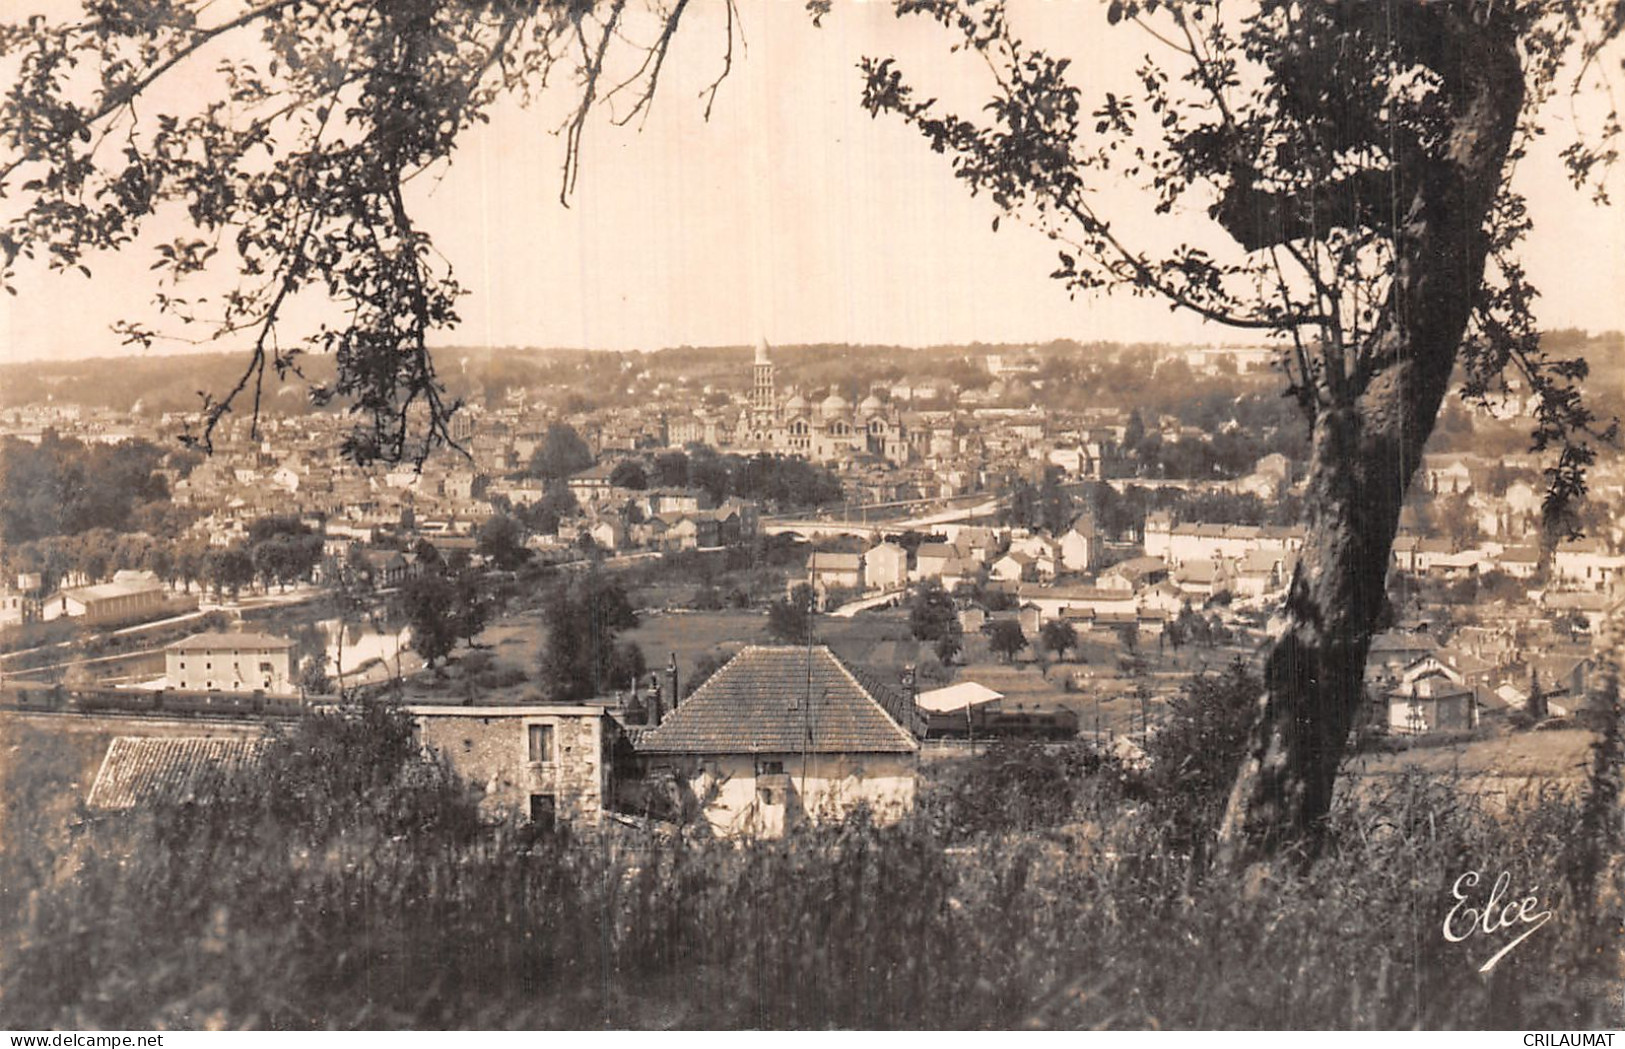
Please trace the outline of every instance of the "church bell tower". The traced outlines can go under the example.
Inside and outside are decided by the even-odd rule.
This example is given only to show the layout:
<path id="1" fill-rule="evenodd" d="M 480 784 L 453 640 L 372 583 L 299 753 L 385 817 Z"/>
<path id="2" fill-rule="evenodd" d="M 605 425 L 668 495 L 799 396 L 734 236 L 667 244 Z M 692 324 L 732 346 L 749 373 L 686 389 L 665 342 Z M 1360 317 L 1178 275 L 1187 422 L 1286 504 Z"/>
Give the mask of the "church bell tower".
<path id="1" fill-rule="evenodd" d="M 768 345 L 764 337 L 756 346 L 754 362 L 754 378 L 752 400 L 752 413 L 758 426 L 772 425 L 776 415 L 776 403 L 774 379 L 774 367 L 769 357 Z"/>

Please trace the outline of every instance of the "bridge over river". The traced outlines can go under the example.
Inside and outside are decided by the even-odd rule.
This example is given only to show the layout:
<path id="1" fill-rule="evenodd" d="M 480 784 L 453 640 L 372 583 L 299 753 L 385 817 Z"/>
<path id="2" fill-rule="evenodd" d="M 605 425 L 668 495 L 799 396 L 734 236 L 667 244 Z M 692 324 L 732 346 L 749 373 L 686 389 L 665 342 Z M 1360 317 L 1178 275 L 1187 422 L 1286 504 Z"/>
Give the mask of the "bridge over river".
<path id="1" fill-rule="evenodd" d="M 871 536 L 886 533 L 899 533 L 912 530 L 925 531 L 943 524 L 960 524 L 993 518 L 1005 504 L 1005 498 L 980 494 L 951 500 L 924 500 L 871 504 L 847 508 L 839 517 L 764 517 L 759 528 L 769 535 L 794 533 L 808 538 L 846 535 Z M 910 508 L 921 509 L 929 507 L 940 508 L 911 516 L 892 516 L 900 511 L 905 514 Z"/>

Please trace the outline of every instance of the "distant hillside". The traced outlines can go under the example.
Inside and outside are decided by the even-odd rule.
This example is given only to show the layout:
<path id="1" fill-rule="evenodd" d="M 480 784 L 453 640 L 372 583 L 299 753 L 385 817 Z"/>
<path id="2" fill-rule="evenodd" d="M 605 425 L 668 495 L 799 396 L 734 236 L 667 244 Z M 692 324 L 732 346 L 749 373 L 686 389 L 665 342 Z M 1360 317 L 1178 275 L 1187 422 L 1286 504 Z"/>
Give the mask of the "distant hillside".
<path id="1" fill-rule="evenodd" d="M 440 347 L 433 352 L 439 375 L 453 397 L 489 405 L 500 404 L 509 391 L 520 389 L 589 398 L 587 406 L 635 399 L 638 391 L 619 381 L 623 375 L 644 373 L 654 382 L 713 384 L 723 388 L 748 385 L 751 346 L 679 347 L 648 353 L 508 347 Z M 247 362 L 246 352 L 163 355 L 134 351 L 122 358 L 0 365 L 0 409 L 56 400 L 126 412 L 139 408 L 142 414 L 197 410 L 200 390 L 219 395 L 233 386 Z M 1027 345 L 911 348 L 841 344 L 812 344 L 773 348 L 773 357 L 783 381 L 811 387 L 838 386 L 853 392 L 875 382 L 946 377 L 954 364 L 967 376 L 985 376 L 982 360 L 987 354 L 1025 349 Z M 300 414 L 309 410 L 308 386 L 333 379 L 332 358 L 310 357 L 300 360 L 306 378 L 268 379 L 264 407 L 267 414 Z M 1077 344 L 1052 344 L 1077 352 Z"/>
<path id="2" fill-rule="evenodd" d="M 1083 343 L 1063 339 L 1040 343 L 943 345 L 922 347 L 825 343 L 772 346 L 779 390 L 793 386 L 810 393 L 834 388 L 855 401 L 875 386 L 945 380 L 970 389 L 990 382 L 989 357 L 995 355 L 1037 363 L 1030 375 L 1042 387 L 1021 394 L 1047 410 L 1063 410 L 1091 406 L 1176 411 L 1200 388 L 1235 395 L 1279 383 L 1274 373 L 1198 381 L 1177 369 L 1167 373 L 1153 364 L 1171 348 L 1164 344 Z M 743 345 L 698 347 L 684 345 L 648 353 L 551 348 L 444 346 L 433 351 L 438 372 L 451 397 L 486 406 L 501 405 L 511 391 L 523 390 L 566 411 L 639 404 L 660 385 L 742 392 L 751 384 L 752 347 Z M 198 410 L 201 390 L 218 396 L 231 388 L 248 360 L 245 352 L 163 355 L 134 351 L 122 358 L 0 365 L 0 409 L 54 400 L 147 415 Z M 1585 355 L 1593 369 L 1587 387 L 1605 418 L 1625 406 L 1625 339 L 1613 332 L 1595 336 L 1567 330 L 1551 332 L 1544 341 L 1554 355 Z M 311 412 L 309 386 L 332 381 L 333 361 L 328 356 L 301 359 L 306 378 L 268 379 L 262 411 L 271 416 Z"/>
<path id="3" fill-rule="evenodd" d="M 234 385 L 247 363 L 247 353 L 158 355 L 134 351 L 122 358 L 0 365 L 0 409 L 52 400 L 125 412 L 136 410 L 145 415 L 198 410 L 201 390 L 220 396 Z M 272 415 L 304 412 L 308 403 L 307 386 L 294 376 L 279 382 L 274 375 L 268 375 L 262 411 Z M 334 373 L 331 359 L 312 358 L 302 362 L 307 375 L 317 381 L 330 381 Z"/>

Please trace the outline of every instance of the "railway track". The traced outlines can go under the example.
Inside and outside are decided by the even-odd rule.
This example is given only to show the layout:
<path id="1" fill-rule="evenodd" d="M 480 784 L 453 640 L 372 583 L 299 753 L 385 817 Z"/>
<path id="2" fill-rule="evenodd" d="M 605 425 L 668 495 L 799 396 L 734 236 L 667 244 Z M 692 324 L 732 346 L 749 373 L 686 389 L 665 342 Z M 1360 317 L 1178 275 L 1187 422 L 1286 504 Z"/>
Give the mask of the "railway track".
<path id="1" fill-rule="evenodd" d="M 110 720 L 137 721 L 165 727 L 209 726 L 246 728 L 252 726 L 292 723 L 297 718 L 283 715 L 193 715 L 168 712 L 125 710 L 98 710 L 92 711 L 72 709 L 44 710 L 22 707 L 11 704 L 0 704 L 0 712 L 31 720 L 58 720 L 77 721 Z"/>

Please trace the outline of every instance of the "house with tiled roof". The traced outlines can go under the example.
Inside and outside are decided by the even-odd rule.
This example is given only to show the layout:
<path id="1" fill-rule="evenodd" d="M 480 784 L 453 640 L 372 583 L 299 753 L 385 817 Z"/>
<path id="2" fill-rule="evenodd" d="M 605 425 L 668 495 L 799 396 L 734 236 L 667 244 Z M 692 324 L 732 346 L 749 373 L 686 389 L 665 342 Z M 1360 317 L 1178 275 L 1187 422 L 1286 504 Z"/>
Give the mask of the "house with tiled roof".
<path id="1" fill-rule="evenodd" d="M 1192 597 L 1205 599 L 1231 592 L 1234 588 L 1234 571 L 1231 566 L 1231 562 L 1221 558 L 1216 558 L 1207 561 L 1190 560 L 1178 567 L 1172 575 L 1172 582 L 1184 593 Z"/>
<path id="2" fill-rule="evenodd" d="M 864 552 L 864 580 L 867 588 L 885 591 L 900 589 L 906 585 L 908 577 L 908 554 L 905 548 L 894 542 L 887 541 L 878 544 Z"/>
<path id="3" fill-rule="evenodd" d="M 605 461 L 586 468 L 569 477 L 566 484 L 570 491 L 582 505 L 592 505 L 609 500 L 614 495 L 614 488 L 610 479 L 617 463 L 610 461 Z"/>
<path id="4" fill-rule="evenodd" d="M 821 599 L 833 589 L 861 590 L 864 586 L 864 559 L 862 554 L 830 551 L 815 551 L 809 557 L 806 580 Z M 792 579 L 789 585 L 792 589 L 802 581 Z"/>
<path id="5" fill-rule="evenodd" d="M 1094 571 L 1099 562 L 1102 550 L 1098 531 L 1091 515 L 1082 513 L 1073 523 L 1072 527 L 1059 539 L 1060 556 L 1065 568 L 1071 571 L 1082 572 Z"/>
<path id="6" fill-rule="evenodd" d="M 990 569 L 990 577 L 995 580 L 1012 581 L 1032 580 L 1038 577 L 1037 561 L 1034 556 L 1024 551 L 1013 551 L 994 561 Z"/>
<path id="7" fill-rule="evenodd" d="M 64 617 L 82 618 L 92 624 L 157 617 L 165 607 L 166 597 L 163 585 L 154 579 L 127 579 L 60 590 L 42 601 L 41 618 L 48 621 Z"/>
<path id="8" fill-rule="evenodd" d="M 268 741 L 257 738 L 153 738 L 120 736 L 112 740 L 87 797 L 86 806 L 96 814 L 115 813 L 159 803 L 205 803 L 230 791 L 233 777 L 251 774 L 259 768 Z"/>
<path id="9" fill-rule="evenodd" d="M 1553 560 L 1553 580 L 1567 587 L 1589 590 L 1601 590 L 1618 577 L 1625 566 L 1625 557 L 1610 553 L 1607 544 L 1596 538 L 1560 541 L 1555 550 Z"/>
<path id="10" fill-rule="evenodd" d="M 1561 651 L 1531 657 L 1526 661 L 1533 681 L 1537 681 L 1543 693 L 1549 697 L 1562 697 L 1565 707 L 1571 712 L 1581 709 L 1585 704 L 1591 682 L 1596 672 L 1596 661 L 1590 656 L 1581 652 Z"/>
<path id="11" fill-rule="evenodd" d="M 1136 589 L 1166 581 L 1169 575 L 1169 565 L 1160 558 L 1142 556 L 1128 559 L 1113 565 L 1101 573 L 1098 585 L 1104 588 L 1110 587 L 1109 579 L 1120 579 L 1127 583 L 1130 589 Z"/>
<path id="12" fill-rule="evenodd" d="M 1365 676 L 1368 686 L 1379 692 L 1396 684 L 1404 668 L 1415 660 L 1438 650 L 1439 644 L 1428 633 L 1391 630 L 1374 636 L 1371 641 L 1366 661 Z"/>
<path id="13" fill-rule="evenodd" d="M 896 819 L 913 807 L 922 724 L 912 695 L 874 673 L 849 665 L 823 646 L 748 646 L 707 680 L 657 727 L 638 737 L 634 747 L 647 779 L 669 781 L 685 804 L 698 810 L 717 834 L 776 836 L 799 820 L 839 818 L 865 804 L 881 819 Z"/>
<path id="14" fill-rule="evenodd" d="M 1432 572 L 1440 562 L 1451 557 L 1455 552 L 1453 545 L 1447 538 L 1421 538 L 1416 543 L 1412 556 L 1412 571 L 1423 573 Z"/>
<path id="15" fill-rule="evenodd" d="M 1460 731 L 1474 728 L 1479 724 L 1478 707 L 1471 688 L 1453 681 L 1446 675 L 1432 674 L 1418 679 L 1413 685 L 1389 693 L 1387 703 L 1387 726 L 1395 734 L 1416 735 L 1442 731 Z"/>
<path id="16" fill-rule="evenodd" d="M 975 585 L 981 578 L 983 572 L 972 562 L 956 558 L 946 562 L 942 567 L 940 578 L 943 588 L 951 592 L 963 584 Z"/>
<path id="17" fill-rule="evenodd" d="M 1496 559 L 1496 568 L 1517 579 L 1528 579 L 1535 575 L 1540 563 L 1541 555 L 1539 547 L 1534 545 L 1506 547 Z"/>
<path id="18" fill-rule="evenodd" d="M 941 577 L 948 562 L 957 560 L 956 550 L 950 545 L 944 542 L 933 541 L 922 544 L 916 552 L 916 566 L 911 575 L 913 579 L 920 580 Z"/>
<path id="19" fill-rule="evenodd" d="M 1625 606 L 1625 602 L 1608 594 L 1596 592 L 1567 592 L 1547 591 L 1542 595 L 1541 606 L 1548 612 L 1560 617 L 1584 620 L 1586 631 L 1594 635 L 1598 633 L 1609 619 L 1616 617 Z"/>
<path id="20" fill-rule="evenodd" d="M 1296 565 L 1296 553 L 1289 551 L 1260 550 L 1253 550 L 1236 564 L 1235 592 L 1244 597 L 1261 598 L 1265 595 L 1284 588 L 1289 582 Z"/>
<path id="21" fill-rule="evenodd" d="M 1018 592 L 1022 604 L 1031 603 L 1039 609 L 1044 620 L 1059 618 L 1068 609 L 1088 609 L 1097 616 L 1107 613 L 1133 614 L 1138 610 L 1133 590 L 1111 589 L 1081 585 L 1052 586 L 1038 585 L 1023 585 Z"/>
<path id="22" fill-rule="evenodd" d="M 1391 556 L 1394 568 L 1402 571 L 1413 572 L 1417 570 L 1416 559 L 1416 553 L 1417 547 L 1421 540 L 1420 536 L 1402 532 L 1396 535 L 1391 545 Z"/>

